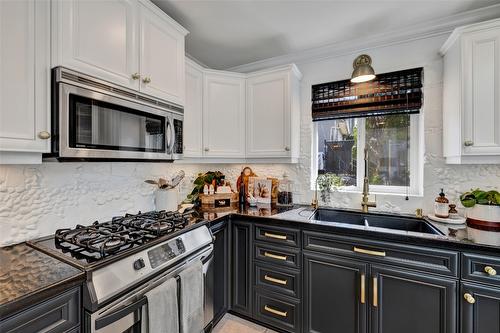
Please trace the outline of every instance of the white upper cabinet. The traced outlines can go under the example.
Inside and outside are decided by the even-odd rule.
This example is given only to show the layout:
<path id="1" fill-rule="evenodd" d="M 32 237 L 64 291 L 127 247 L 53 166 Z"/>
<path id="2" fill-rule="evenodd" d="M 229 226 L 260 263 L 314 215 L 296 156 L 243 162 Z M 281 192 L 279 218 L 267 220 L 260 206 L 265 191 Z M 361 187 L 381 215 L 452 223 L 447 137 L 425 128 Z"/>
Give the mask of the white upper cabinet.
<path id="1" fill-rule="evenodd" d="M 245 75 L 226 72 L 208 71 L 204 73 L 203 98 L 203 132 L 204 156 L 216 158 L 245 158 Z"/>
<path id="2" fill-rule="evenodd" d="M 203 73 L 202 68 L 188 59 L 186 59 L 186 101 L 184 111 L 184 116 L 183 131 L 184 135 L 183 139 L 184 145 L 184 157 L 199 158 L 203 156 L 202 118 L 203 96 Z"/>
<path id="3" fill-rule="evenodd" d="M 184 37 L 188 32 L 148 0 L 110 0 L 104 1 L 88 0 L 53 0 L 53 54 L 52 65 L 65 67 L 112 82 L 179 105 L 184 105 L 184 76 L 185 72 L 184 57 Z"/>
<path id="4" fill-rule="evenodd" d="M 139 53 L 138 32 L 138 4 L 136 0 L 115 0 L 99 1 L 65 0 L 63 1 L 54 1 L 53 10 L 54 66 L 60 65 L 130 88 L 139 89 L 139 66 L 138 57 Z"/>
<path id="5" fill-rule="evenodd" d="M 447 163 L 460 164 L 500 163 L 500 19 L 499 19 L 456 29 L 442 48 L 441 52 L 444 56 L 444 84 L 443 107 L 444 153 Z"/>
<path id="6" fill-rule="evenodd" d="M 144 4 L 141 4 L 140 45 L 140 62 L 141 84 L 141 92 L 161 98 L 180 105 L 184 105 L 185 96 L 185 33 L 181 32 L 172 25 L 165 22 L 165 18 L 163 14 L 152 10 Z"/>
<path id="7" fill-rule="evenodd" d="M 41 153 L 50 150 L 50 30 L 50 1 L 30 1 L 0 1 L 0 163 L 41 163 Z"/>
<path id="8" fill-rule="evenodd" d="M 247 81 L 246 136 L 246 156 L 250 158 L 265 157 L 271 158 L 278 157 L 297 157 L 299 148 L 298 143 L 299 129 L 299 85 L 300 74 L 293 64 L 284 68 L 270 71 L 251 74 Z"/>

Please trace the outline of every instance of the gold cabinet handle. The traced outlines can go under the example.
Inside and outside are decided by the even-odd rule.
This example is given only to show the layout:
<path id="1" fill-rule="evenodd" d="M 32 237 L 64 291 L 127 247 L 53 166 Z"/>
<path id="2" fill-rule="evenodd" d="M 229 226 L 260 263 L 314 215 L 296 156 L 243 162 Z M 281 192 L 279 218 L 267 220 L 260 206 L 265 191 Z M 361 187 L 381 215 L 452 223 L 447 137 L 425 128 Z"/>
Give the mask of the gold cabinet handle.
<path id="1" fill-rule="evenodd" d="M 474 142 L 470 140 L 466 140 L 464 143 L 464 146 L 468 146 L 467 147 L 475 145 L 474 144 Z"/>
<path id="2" fill-rule="evenodd" d="M 283 311 L 277 310 L 267 305 L 265 305 L 264 308 L 265 311 L 275 314 L 282 317 L 287 317 L 287 311 Z"/>
<path id="3" fill-rule="evenodd" d="M 279 279 L 266 275 L 264 276 L 264 280 L 279 284 L 284 285 L 288 284 L 287 283 L 287 280 Z"/>
<path id="4" fill-rule="evenodd" d="M 274 233 L 264 232 L 264 236 L 268 238 L 270 238 L 282 240 L 286 240 L 287 238 L 287 236 L 285 235 L 276 234 Z"/>
<path id="5" fill-rule="evenodd" d="M 464 298 L 468 303 L 473 304 L 475 303 L 475 298 L 469 293 L 465 293 L 463 297 L 464 297 Z"/>
<path id="6" fill-rule="evenodd" d="M 365 304 L 366 299 L 365 292 L 366 292 L 365 287 L 365 278 L 366 278 L 365 274 L 361 274 L 360 285 L 360 300 L 361 304 Z"/>
<path id="7" fill-rule="evenodd" d="M 144 84 L 149 84 L 151 82 L 151 78 L 149 77 L 144 77 L 142 81 L 143 81 Z"/>
<path id="8" fill-rule="evenodd" d="M 373 277 L 373 305 L 374 307 L 378 307 L 378 281 L 377 277 Z"/>
<path id="9" fill-rule="evenodd" d="M 278 255 L 265 251 L 264 254 L 265 257 L 273 258 L 274 259 L 286 261 L 287 260 L 287 256 Z"/>
<path id="10" fill-rule="evenodd" d="M 386 252 L 384 251 L 377 251 L 371 250 L 355 247 L 353 249 L 354 252 L 371 255 L 377 256 L 381 256 L 385 257 L 386 256 Z"/>
<path id="11" fill-rule="evenodd" d="M 494 268 L 490 266 L 486 266 L 485 268 L 484 266 L 484 270 L 488 275 L 492 276 L 494 276 L 498 273 L 497 272 Z"/>
<path id="12" fill-rule="evenodd" d="M 132 79 L 135 80 L 141 79 L 140 78 L 140 74 L 136 72 L 137 73 L 133 73 L 131 76 Z"/>
<path id="13" fill-rule="evenodd" d="M 46 140 L 50 138 L 51 136 L 52 135 L 48 132 L 46 131 L 42 131 L 38 133 L 38 137 L 43 140 Z"/>

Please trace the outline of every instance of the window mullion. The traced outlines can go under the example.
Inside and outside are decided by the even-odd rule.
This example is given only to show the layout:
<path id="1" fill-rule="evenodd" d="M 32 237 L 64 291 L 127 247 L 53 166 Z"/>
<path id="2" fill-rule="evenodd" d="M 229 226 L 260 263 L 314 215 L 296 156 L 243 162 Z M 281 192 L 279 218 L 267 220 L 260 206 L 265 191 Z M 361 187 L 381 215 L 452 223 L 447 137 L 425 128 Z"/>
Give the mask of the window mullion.
<path id="1" fill-rule="evenodd" d="M 364 158 L 364 152 L 366 140 L 366 136 L 365 119 L 361 117 L 358 121 L 358 131 L 357 146 L 358 144 L 357 151 L 357 168 L 356 177 L 357 181 L 356 186 L 359 191 L 362 188 L 365 171 Z"/>

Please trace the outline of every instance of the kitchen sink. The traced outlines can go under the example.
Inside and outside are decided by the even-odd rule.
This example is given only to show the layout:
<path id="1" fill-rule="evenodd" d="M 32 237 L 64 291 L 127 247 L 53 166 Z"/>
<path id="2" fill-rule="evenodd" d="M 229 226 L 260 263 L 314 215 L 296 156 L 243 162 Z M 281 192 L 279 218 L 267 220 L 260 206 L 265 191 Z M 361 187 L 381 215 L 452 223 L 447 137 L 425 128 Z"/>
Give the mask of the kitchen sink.
<path id="1" fill-rule="evenodd" d="M 339 210 L 324 208 L 318 208 L 310 219 L 323 222 L 331 222 L 370 227 L 383 228 L 387 229 L 405 231 L 441 235 L 442 233 L 424 220 L 410 217 L 386 215 L 382 214 L 368 214 L 359 212 Z"/>

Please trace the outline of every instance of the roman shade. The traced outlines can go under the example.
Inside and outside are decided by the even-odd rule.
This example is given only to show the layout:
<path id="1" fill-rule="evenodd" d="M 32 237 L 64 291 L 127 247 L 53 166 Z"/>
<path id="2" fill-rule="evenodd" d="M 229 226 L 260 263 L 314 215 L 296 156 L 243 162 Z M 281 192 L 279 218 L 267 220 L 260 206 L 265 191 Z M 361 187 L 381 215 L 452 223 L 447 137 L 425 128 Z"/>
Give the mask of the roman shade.
<path id="1" fill-rule="evenodd" d="M 380 74 L 372 81 L 363 83 L 353 83 L 349 80 L 339 81 L 312 85 L 312 117 L 313 121 L 348 118 L 375 116 L 389 114 L 406 114 L 419 113 L 422 106 L 423 96 L 422 90 L 423 68 L 412 69 Z"/>

